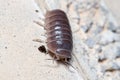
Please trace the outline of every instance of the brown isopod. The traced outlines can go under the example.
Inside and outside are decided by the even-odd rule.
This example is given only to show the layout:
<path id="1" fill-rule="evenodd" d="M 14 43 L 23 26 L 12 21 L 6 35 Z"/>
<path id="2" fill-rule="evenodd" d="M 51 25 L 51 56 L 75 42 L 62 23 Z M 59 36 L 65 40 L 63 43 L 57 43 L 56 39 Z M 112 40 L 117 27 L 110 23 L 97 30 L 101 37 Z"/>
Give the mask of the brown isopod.
<path id="1" fill-rule="evenodd" d="M 52 56 L 55 60 L 60 61 L 66 64 L 69 64 L 69 62 L 72 56 L 71 57 L 73 45 L 72 34 L 71 28 L 67 16 L 64 11 L 57 9 L 55 10 L 47 11 L 47 13 L 45 15 L 45 24 L 44 29 L 46 30 L 47 36 L 47 41 L 48 53 L 52 54 Z"/>
<path id="2" fill-rule="evenodd" d="M 47 48 L 48 50 L 46 51 L 46 49 L 45 46 L 42 45 L 42 46 L 39 47 L 38 49 L 42 52 L 44 52 L 44 53 L 49 53 L 49 55 L 51 55 L 53 57 L 53 60 L 55 60 L 58 62 L 65 64 L 68 67 L 69 66 L 73 67 L 76 70 L 80 73 L 80 76 L 82 75 L 84 80 L 91 80 L 89 79 L 88 75 L 86 76 L 86 73 L 82 67 L 81 64 L 79 64 L 79 60 L 77 59 L 76 55 L 75 55 L 72 53 L 72 49 L 73 49 L 73 38 L 72 38 L 72 31 L 71 31 L 71 26 L 70 27 L 69 20 L 68 20 L 67 16 L 64 11 L 58 9 L 52 10 L 51 11 L 47 11 L 45 15 L 45 20 L 44 21 L 45 22 L 45 25 L 42 24 L 41 23 L 35 21 L 35 23 L 39 24 L 40 26 L 43 26 L 46 31 L 46 35 L 47 35 L 47 42 L 46 43 L 47 43 Z M 72 66 L 70 62 L 72 58 L 74 60 L 76 66 L 77 65 L 77 68 L 75 68 L 74 66 Z M 46 5 L 45 6 L 41 6 L 43 3 L 42 2 L 40 6 L 41 6 L 41 10 L 42 8 L 46 8 L 48 10 L 48 8 L 46 7 Z M 72 2 L 68 3 L 68 6 L 67 7 L 69 7 L 72 4 Z M 35 41 L 43 42 L 42 41 L 38 39 L 38 40 L 35 40 Z M 44 14 L 44 9 L 42 10 Z M 78 30 L 73 32 L 77 32 Z M 44 2 L 45 0 L 42 0 Z M 79 22 L 79 19 L 78 22 Z M 57 0 L 56 0 L 57 1 Z M 48 59 L 49 60 L 49 59 Z M 71 71 L 71 70 L 70 71 Z"/>

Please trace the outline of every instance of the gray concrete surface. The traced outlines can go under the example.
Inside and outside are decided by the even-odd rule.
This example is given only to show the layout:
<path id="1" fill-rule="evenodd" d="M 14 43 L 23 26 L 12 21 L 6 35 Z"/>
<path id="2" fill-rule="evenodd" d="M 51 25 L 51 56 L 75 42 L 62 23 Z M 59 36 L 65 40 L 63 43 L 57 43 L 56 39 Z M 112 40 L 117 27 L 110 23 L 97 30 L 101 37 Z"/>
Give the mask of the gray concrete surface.
<path id="1" fill-rule="evenodd" d="M 120 25 L 120 0 L 104 0 L 106 4 L 106 5 L 109 9 L 115 18 L 119 25 Z"/>
<path id="2" fill-rule="evenodd" d="M 0 80 L 120 80 L 120 45 L 120 27 L 116 26 L 116 22 L 119 15 L 119 14 L 115 12 L 118 11 L 119 12 L 118 8 L 114 5 L 119 5 L 117 1 L 120 1 L 118 0 L 115 1 L 117 2 L 112 4 L 111 5 L 112 0 L 110 2 L 107 0 L 106 5 L 104 2 L 100 2 L 100 0 L 57 0 L 60 2 L 54 2 L 54 0 L 47 0 L 44 4 L 44 2 L 41 3 L 41 0 L 37 0 L 37 4 L 40 4 L 38 7 L 34 1 L 35 0 L 0 0 Z M 64 10 L 69 18 L 73 34 L 73 55 L 74 55 L 72 60 L 71 63 L 74 67 L 73 69 L 71 66 L 66 68 L 64 65 L 57 64 L 55 60 L 54 64 L 51 60 L 44 60 L 47 59 L 52 59 L 49 55 L 45 55 L 45 54 L 38 51 L 38 47 L 42 45 L 47 45 L 43 42 L 46 40 L 45 31 L 42 27 L 34 23 L 33 21 L 40 21 L 39 17 L 43 16 L 42 13 L 45 9 L 46 4 L 50 6 L 50 10 L 58 8 Z M 34 42 L 33 39 L 40 39 L 44 41 L 40 43 Z M 67 2 L 72 1 L 68 9 L 67 7 Z M 39 9 L 42 8 L 42 10 Z M 35 11 L 38 10 L 38 12 Z M 114 7 L 109 7 L 112 6 Z"/>

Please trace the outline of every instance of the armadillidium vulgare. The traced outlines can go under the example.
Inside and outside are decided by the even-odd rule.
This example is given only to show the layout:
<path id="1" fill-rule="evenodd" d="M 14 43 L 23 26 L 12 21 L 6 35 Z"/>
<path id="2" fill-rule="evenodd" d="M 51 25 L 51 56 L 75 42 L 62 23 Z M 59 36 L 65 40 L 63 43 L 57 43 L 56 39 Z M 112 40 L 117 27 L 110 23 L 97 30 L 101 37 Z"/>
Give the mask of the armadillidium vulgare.
<path id="1" fill-rule="evenodd" d="M 58 9 L 56 10 L 48 11 L 45 16 L 45 29 L 47 33 L 47 44 L 48 50 L 54 54 L 54 58 L 57 60 L 65 60 L 67 63 L 67 60 L 71 59 L 71 54 L 73 46 L 72 35 L 71 28 L 66 14 L 62 10 L 58 10 Z"/>
<path id="2" fill-rule="evenodd" d="M 67 16 L 64 11 L 57 9 L 55 10 L 47 11 L 45 15 L 45 22 L 44 29 L 46 30 L 47 40 L 48 54 L 49 52 L 52 53 L 52 58 L 53 56 L 54 60 L 61 61 L 65 63 L 68 63 L 70 60 L 72 56 L 71 57 L 73 45 L 72 34 L 71 28 Z"/>

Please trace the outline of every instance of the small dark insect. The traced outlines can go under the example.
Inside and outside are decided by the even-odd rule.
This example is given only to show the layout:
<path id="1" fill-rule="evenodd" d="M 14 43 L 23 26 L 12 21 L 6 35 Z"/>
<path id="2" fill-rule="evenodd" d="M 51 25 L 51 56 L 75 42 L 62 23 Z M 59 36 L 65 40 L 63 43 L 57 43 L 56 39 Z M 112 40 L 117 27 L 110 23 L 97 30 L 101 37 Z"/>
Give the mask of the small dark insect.
<path id="1" fill-rule="evenodd" d="M 47 38 L 47 45 L 49 54 L 52 54 L 52 56 L 54 59 L 55 60 L 60 61 L 66 64 L 69 64 L 69 60 L 70 62 L 72 55 L 71 57 L 73 45 L 72 36 L 71 28 L 66 14 L 62 10 L 56 9 L 57 10 L 47 11 L 47 13 L 45 15 L 45 24 L 44 29 L 46 30 Z"/>

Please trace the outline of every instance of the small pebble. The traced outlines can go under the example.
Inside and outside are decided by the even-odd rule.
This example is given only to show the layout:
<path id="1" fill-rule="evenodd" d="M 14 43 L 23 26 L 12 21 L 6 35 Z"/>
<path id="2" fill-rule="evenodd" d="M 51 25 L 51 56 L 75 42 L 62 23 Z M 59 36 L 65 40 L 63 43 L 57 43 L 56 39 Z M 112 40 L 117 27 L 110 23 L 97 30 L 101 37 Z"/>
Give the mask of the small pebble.
<path id="1" fill-rule="evenodd" d="M 34 11 L 38 13 L 39 11 L 40 10 L 36 10 Z"/>
<path id="2" fill-rule="evenodd" d="M 6 45 L 5 49 L 9 48 L 7 47 Z"/>

